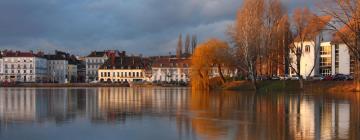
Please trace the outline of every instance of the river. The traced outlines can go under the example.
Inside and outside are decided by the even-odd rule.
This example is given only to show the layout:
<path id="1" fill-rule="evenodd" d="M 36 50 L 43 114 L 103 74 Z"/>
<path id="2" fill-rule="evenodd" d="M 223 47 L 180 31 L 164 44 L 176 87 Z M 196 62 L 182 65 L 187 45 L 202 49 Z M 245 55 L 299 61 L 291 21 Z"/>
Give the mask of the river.
<path id="1" fill-rule="evenodd" d="M 172 140 L 203 140 L 264 139 L 272 139 L 277 140 L 286 139 L 360 139 L 360 94 L 352 93 L 284 93 L 250 93 L 227 91 L 205 92 L 193 92 L 187 88 L 115 88 L 0 88 L 0 140 L 70 140 L 74 139 L 95 140 L 121 139 Z"/>

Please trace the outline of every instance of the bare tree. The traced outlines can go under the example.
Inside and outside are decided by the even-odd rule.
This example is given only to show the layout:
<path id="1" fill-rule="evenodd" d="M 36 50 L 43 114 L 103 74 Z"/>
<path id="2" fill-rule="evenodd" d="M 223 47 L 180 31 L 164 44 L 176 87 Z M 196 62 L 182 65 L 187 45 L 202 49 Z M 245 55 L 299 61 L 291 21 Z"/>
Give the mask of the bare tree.
<path id="1" fill-rule="evenodd" d="M 260 56 L 259 52 L 261 49 L 263 43 L 263 39 L 262 35 L 263 35 L 264 24 L 263 20 L 264 14 L 264 0 L 244 0 L 243 4 L 237 14 L 237 18 L 234 26 L 230 27 L 229 33 L 233 41 L 237 47 L 239 54 L 238 53 L 239 60 L 243 60 L 255 90 L 258 88 L 256 79 L 257 77 L 256 66 L 256 62 Z"/>
<path id="2" fill-rule="evenodd" d="M 181 58 L 182 56 L 182 34 L 180 34 L 178 40 L 178 44 L 176 52 L 176 56 L 177 58 Z"/>
<path id="3" fill-rule="evenodd" d="M 321 0 L 323 6 L 320 7 L 321 11 L 327 15 L 331 16 L 333 21 L 328 23 L 328 25 L 332 30 L 336 31 L 335 38 L 334 40 L 338 43 L 342 43 L 346 45 L 349 50 L 350 54 L 355 60 L 354 81 L 356 85 L 356 90 L 360 92 L 360 6 L 360 0 Z"/>
<path id="4" fill-rule="evenodd" d="M 193 54 L 197 45 L 197 36 L 196 35 L 192 35 L 191 44 L 192 54 Z"/>
<path id="5" fill-rule="evenodd" d="M 185 53 L 186 57 L 188 57 L 190 53 L 190 35 L 188 34 L 186 35 L 185 44 Z"/>

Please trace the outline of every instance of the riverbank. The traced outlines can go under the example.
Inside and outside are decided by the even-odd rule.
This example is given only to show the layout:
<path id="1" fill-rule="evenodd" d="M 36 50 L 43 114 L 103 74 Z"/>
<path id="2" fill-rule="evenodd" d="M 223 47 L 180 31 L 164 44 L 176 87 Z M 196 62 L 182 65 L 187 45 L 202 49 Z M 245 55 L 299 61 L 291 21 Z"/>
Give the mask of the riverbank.
<path id="1" fill-rule="evenodd" d="M 356 87 L 353 81 L 304 81 L 304 89 L 300 89 L 299 85 L 299 81 L 260 81 L 258 85 L 259 87 L 259 91 L 299 91 L 320 92 L 356 92 Z M 252 91 L 254 90 L 252 85 L 250 81 L 233 81 L 235 82 L 230 82 L 225 84 L 222 88 L 226 90 L 235 90 L 248 91 Z"/>
<path id="2" fill-rule="evenodd" d="M 6 86 L 2 86 L 5 87 L 130 87 L 130 85 L 129 84 L 113 83 L 69 83 L 65 84 L 55 83 L 20 83 L 16 84 L 9 84 Z M 148 83 L 150 84 L 133 84 L 132 87 L 184 87 L 182 86 L 166 84 L 162 85 L 158 84 L 154 84 Z"/>

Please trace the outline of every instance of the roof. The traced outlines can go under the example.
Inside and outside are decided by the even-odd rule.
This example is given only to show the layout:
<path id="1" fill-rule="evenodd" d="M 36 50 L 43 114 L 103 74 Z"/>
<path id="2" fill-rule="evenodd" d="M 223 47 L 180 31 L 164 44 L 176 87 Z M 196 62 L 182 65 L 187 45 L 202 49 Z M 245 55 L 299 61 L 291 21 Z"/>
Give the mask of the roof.
<path id="1" fill-rule="evenodd" d="M 39 53 L 35 54 L 34 53 L 30 51 L 31 52 L 27 52 L 15 51 L 17 52 L 9 51 L 4 51 L 3 53 L 3 57 L 42 57 L 42 52 L 37 52 Z"/>
<path id="2" fill-rule="evenodd" d="M 154 60 L 154 61 L 152 65 L 152 67 L 164 67 L 171 68 L 186 67 L 190 67 L 191 63 L 191 59 L 179 58 L 161 58 Z"/>
<path id="3" fill-rule="evenodd" d="M 121 52 L 117 50 L 108 50 L 104 51 L 94 51 L 90 53 L 87 57 L 102 57 L 106 56 L 109 57 L 113 56 L 117 57 L 121 56 L 125 56 L 125 53 L 127 52 L 123 51 Z"/>
<path id="4" fill-rule="evenodd" d="M 87 57 L 103 57 L 106 53 L 103 51 L 99 52 L 95 51 L 91 52 Z"/>
<path id="5" fill-rule="evenodd" d="M 143 58 L 134 56 L 122 56 L 120 57 L 116 57 L 108 59 L 100 68 L 101 69 L 143 69 L 147 66 L 146 65 L 143 60 Z"/>

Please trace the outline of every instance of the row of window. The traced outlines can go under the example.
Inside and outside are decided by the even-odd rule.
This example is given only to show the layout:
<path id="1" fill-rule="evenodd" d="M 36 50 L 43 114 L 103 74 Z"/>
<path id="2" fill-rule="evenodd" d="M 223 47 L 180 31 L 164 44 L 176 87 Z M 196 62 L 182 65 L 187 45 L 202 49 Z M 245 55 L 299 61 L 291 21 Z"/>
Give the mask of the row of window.
<path id="1" fill-rule="evenodd" d="M 7 74 L 10 72 L 12 73 L 10 74 L 33 74 L 33 70 L 23 70 L 23 73 L 21 73 L 21 70 L 15 70 L 17 71 L 13 70 L 9 71 L 10 70 L 5 70 L 4 73 Z"/>
<path id="2" fill-rule="evenodd" d="M 89 59 L 88 58 L 87 63 L 103 63 L 106 61 L 103 59 Z"/>
<path id="3" fill-rule="evenodd" d="M 34 61 L 30 58 L 4 58 L 4 62 L 32 62 Z"/>
<path id="4" fill-rule="evenodd" d="M 33 65 L 32 64 L 28 65 L 25 64 L 23 65 L 18 64 L 16 67 L 16 68 L 21 69 L 21 68 L 25 69 L 29 68 L 28 67 L 32 69 L 33 67 Z M 13 64 L 11 64 L 10 67 L 11 69 L 15 69 L 15 65 Z M 6 65 L 5 63 L 4 67 L 5 69 L 9 68 L 7 63 Z"/>
<path id="5" fill-rule="evenodd" d="M 141 72 L 112 72 L 112 74 L 111 76 L 111 72 L 101 72 L 100 75 L 101 73 L 101 77 L 143 77 L 143 73 Z"/>

